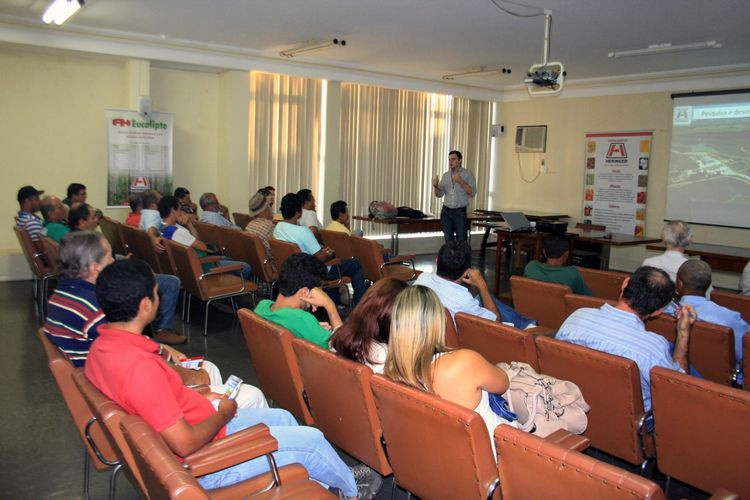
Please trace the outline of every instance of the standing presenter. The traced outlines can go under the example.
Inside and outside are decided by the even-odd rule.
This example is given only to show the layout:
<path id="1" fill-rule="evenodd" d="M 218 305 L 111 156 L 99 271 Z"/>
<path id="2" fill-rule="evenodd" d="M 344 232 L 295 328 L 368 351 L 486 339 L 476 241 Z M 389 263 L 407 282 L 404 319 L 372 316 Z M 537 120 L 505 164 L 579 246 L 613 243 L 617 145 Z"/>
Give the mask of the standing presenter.
<path id="1" fill-rule="evenodd" d="M 476 195 L 476 181 L 474 175 L 468 170 L 462 167 L 462 155 L 460 151 L 453 150 L 448 155 L 449 169 L 440 180 L 436 174 L 432 182 L 435 196 L 439 198 L 445 196 L 440 216 L 441 224 L 446 242 L 453 240 L 466 241 L 469 224 L 467 216 L 467 206 L 470 198 Z"/>

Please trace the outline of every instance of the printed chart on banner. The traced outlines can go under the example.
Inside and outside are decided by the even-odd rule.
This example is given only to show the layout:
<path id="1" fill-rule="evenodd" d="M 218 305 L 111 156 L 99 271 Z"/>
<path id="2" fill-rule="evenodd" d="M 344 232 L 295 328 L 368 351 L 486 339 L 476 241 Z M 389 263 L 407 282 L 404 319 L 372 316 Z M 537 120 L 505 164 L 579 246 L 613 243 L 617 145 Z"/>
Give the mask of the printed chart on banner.
<path id="1" fill-rule="evenodd" d="M 644 235 L 645 229 L 648 175 L 653 132 L 595 133 L 586 134 L 586 150 L 584 188 L 583 222 L 588 224 L 604 225 L 607 231 L 627 234 Z"/>
<path id="2" fill-rule="evenodd" d="M 164 192 L 172 192 L 172 167 L 173 113 L 154 113 L 147 118 L 132 110 L 106 110 L 109 162 L 108 206 L 126 206 L 132 194 L 154 189 Z"/>

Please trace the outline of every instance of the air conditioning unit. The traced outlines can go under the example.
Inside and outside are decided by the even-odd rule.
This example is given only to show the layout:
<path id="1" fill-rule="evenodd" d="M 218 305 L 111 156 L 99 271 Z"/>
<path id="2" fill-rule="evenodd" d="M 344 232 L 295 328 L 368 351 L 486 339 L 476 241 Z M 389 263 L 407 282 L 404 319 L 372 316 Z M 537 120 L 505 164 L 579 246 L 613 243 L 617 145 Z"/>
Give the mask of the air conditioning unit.
<path id="1" fill-rule="evenodd" d="M 518 126 L 516 132 L 515 149 L 517 153 L 538 152 L 546 152 L 546 146 L 547 126 L 543 125 L 541 126 Z"/>

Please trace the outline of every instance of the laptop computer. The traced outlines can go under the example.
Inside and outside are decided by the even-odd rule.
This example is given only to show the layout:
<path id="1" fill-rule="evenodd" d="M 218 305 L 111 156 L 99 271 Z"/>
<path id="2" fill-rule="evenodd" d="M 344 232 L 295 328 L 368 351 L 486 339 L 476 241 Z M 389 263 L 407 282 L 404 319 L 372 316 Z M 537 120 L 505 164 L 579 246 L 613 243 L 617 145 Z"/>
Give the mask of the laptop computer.
<path id="1" fill-rule="evenodd" d="M 525 215 L 521 212 L 500 212 L 504 220 L 508 225 L 508 232 L 530 232 L 534 230 Z"/>

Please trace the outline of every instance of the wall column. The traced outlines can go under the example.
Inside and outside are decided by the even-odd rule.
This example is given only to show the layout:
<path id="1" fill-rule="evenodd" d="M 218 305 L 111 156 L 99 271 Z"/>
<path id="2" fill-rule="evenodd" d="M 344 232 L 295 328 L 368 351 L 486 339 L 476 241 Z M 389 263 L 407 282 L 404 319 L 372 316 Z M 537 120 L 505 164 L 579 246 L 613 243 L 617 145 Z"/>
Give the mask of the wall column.
<path id="1" fill-rule="evenodd" d="M 127 89 L 127 101 L 131 110 L 139 110 L 140 96 L 150 96 L 150 61 L 134 59 L 129 59 L 126 63 L 125 68 L 126 76 L 128 84 Z"/>
<path id="2" fill-rule="evenodd" d="M 243 71 L 226 71 L 219 76 L 219 107 L 217 189 L 221 202 L 229 207 L 231 212 L 247 212 L 247 203 L 251 195 L 250 190 L 249 181 L 248 146 L 250 89 L 249 72 Z"/>

